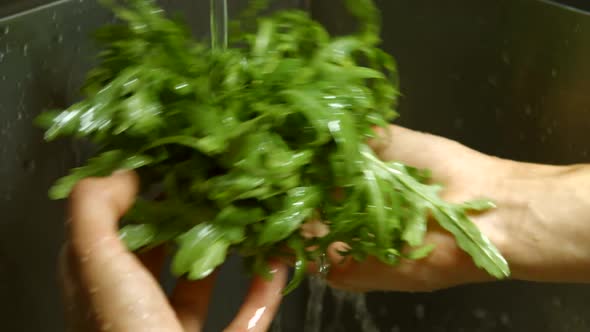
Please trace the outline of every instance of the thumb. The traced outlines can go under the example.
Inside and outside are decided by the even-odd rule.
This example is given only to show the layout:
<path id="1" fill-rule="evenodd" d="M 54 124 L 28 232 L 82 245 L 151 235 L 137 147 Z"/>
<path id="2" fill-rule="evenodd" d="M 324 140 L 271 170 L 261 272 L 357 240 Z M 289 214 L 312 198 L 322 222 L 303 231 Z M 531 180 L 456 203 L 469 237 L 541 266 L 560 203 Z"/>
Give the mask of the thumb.
<path id="1" fill-rule="evenodd" d="M 117 235 L 119 220 L 133 204 L 138 190 L 138 179 L 136 174 L 132 172 L 120 172 L 106 178 L 94 178 L 82 180 L 74 189 L 69 200 L 70 215 L 69 228 L 70 232 L 69 236 L 74 248 L 80 248 L 87 250 L 92 247 L 100 245 L 100 242 Z"/>
<path id="2" fill-rule="evenodd" d="M 115 331 L 142 331 L 148 326 L 154 330 L 169 331 L 181 331 L 181 327 L 168 303 L 166 296 L 152 274 L 144 267 L 139 259 L 127 249 L 118 236 L 118 221 L 132 205 L 138 190 L 138 179 L 136 174 L 131 172 L 121 172 L 108 177 L 83 180 L 76 186 L 70 198 L 70 230 L 68 235 L 69 247 L 68 262 L 70 273 L 74 274 L 81 290 L 88 299 L 90 313 L 96 323 Z"/>
<path id="3" fill-rule="evenodd" d="M 381 159 L 387 161 L 396 161 L 420 169 L 428 169 L 432 171 L 433 179 L 436 182 L 446 183 L 455 170 L 466 164 L 471 164 L 472 162 L 479 161 L 481 154 L 455 141 L 439 136 L 412 130 L 395 125 L 391 125 L 385 128 L 379 128 L 375 129 L 377 137 L 369 143 L 372 148 Z"/>

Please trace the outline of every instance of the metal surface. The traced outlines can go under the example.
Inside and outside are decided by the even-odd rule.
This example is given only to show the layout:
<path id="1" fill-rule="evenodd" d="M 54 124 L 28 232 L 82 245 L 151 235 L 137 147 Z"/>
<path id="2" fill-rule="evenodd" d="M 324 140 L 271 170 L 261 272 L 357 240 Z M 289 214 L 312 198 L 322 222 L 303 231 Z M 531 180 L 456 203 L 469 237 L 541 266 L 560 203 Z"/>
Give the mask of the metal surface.
<path id="1" fill-rule="evenodd" d="M 399 64 L 403 97 L 400 107 L 402 115 L 401 124 L 452 138 L 484 152 L 518 160 L 560 164 L 590 162 L 590 25 L 590 16 L 585 12 L 537 0 L 379 0 L 384 22 L 384 48 L 395 56 Z M 372 294 L 367 298 L 368 307 L 380 331 L 439 332 L 519 332 L 524 331 L 547 332 L 581 332 L 590 330 L 590 287 L 577 285 L 552 285 L 512 282 L 464 287 L 423 295 L 401 294 Z M 312 1 L 312 13 L 335 33 L 346 31 L 353 25 L 343 12 L 340 0 Z M 342 328 L 334 331 L 362 331 L 350 307 L 340 317 Z M 332 300 L 327 300 L 324 322 L 332 321 Z"/>
<path id="2" fill-rule="evenodd" d="M 48 200 L 47 191 L 52 182 L 86 157 L 86 149 L 67 142 L 44 144 L 41 131 L 32 126 L 32 119 L 43 110 L 54 107 L 64 107 L 76 100 L 78 89 L 97 51 L 88 35 L 96 28 L 112 19 L 94 0 L 75 0 L 54 2 L 41 8 L 32 6 L 50 1 L 23 0 L 0 2 L 0 14 L 9 13 L 14 15 L 0 19 L 0 212 L 0 317 L 3 331 L 33 331 L 54 332 L 63 331 L 62 314 L 55 269 L 56 257 L 63 238 L 63 203 Z M 241 303 L 248 281 L 241 276 L 239 261 L 233 258 L 220 274 L 206 331 L 219 331 L 233 316 Z M 168 1 L 161 1 L 168 9 L 185 14 L 195 35 L 201 37 L 209 34 L 208 1 Z M 292 295 L 285 305 L 283 331 L 301 331 L 289 322 L 301 320 L 302 313 L 299 304 L 301 292 Z M 300 0 L 278 1 L 277 6 L 297 6 Z M 244 3 L 237 0 L 229 0 L 233 13 Z M 15 8 L 29 10 L 15 14 Z"/>

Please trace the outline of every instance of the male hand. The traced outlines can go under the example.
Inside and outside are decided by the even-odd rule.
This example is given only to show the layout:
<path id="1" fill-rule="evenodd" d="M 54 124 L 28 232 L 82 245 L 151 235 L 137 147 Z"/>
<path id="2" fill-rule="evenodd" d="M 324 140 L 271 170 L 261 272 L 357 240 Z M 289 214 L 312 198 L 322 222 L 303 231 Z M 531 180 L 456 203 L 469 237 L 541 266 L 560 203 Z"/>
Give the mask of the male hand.
<path id="1" fill-rule="evenodd" d="M 60 279 L 63 290 L 69 330 L 86 332 L 97 331 L 130 332 L 140 331 L 177 332 L 185 331 L 198 332 L 203 328 L 215 276 L 199 281 L 179 280 L 171 298 L 166 297 L 157 280 L 165 255 L 163 249 L 159 248 L 138 256 L 128 251 L 117 234 L 119 220 L 132 205 L 137 194 L 138 178 L 133 172 L 121 172 L 107 178 L 83 180 L 74 190 L 70 199 L 70 216 L 67 240 L 60 259 Z M 258 278 L 254 279 L 245 301 L 233 322 L 227 327 L 226 331 L 267 331 L 282 299 L 281 292 L 287 278 L 286 266 L 274 264 L 274 279 L 268 282 Z"/>

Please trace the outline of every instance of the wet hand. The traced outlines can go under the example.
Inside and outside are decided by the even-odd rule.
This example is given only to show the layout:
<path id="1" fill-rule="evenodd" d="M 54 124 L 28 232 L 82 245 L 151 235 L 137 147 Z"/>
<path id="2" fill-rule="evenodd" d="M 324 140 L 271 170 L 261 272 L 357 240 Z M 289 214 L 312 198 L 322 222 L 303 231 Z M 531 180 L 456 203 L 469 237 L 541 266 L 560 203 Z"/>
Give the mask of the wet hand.
<path id="1" fill-rule="evenodd" d="M 386 130 L 379 131 L 381 137 L 372 143 L 375 152 L 384 160 L 395 160 L 415 167 L 432 170 L 433 181 L 444 185 L 443 198 L 449 201 L 458 202 L 485 197 L 494 200 L 501 200 L 503 179 L 509 175 L 512 166 L 510 162 L 484 155 L 451 140 L 398 127 L 393 125 Z M 328 254 L 331 265 L 327 280 L 333 287 L 361 292 L 374 290 L 419 292 L 436 290 L 462 284 L 487 281 L 492 278 L 473 264 L 471 258 L 457 246 L 452 235 L 432 222 L 425 240 L 427 244 L 433 244 L 437 247 L 427 258 L 417 261 L 403 261 L 399 266 L 391 267 L 371 258 L 364 262 L 358 262 L 339 256 L 338 249 L 345 249 L 346 245 L 342 243 L 335 243 L 330 249 Z M 506 246 L 504 221 L 510 219 L 513 211 L 509 209 L 498 209 L 491 212 L 471 217 L 482 231 L 503 253 L 507 250 Z"/>
<path id="2" fill-rule="evenodd" d="M 85 180 L 78 185 L 71 196 L 67 240 L 60 257 L 60 281 L 62 287 L 69 331 L 112 331 L 117 332 L 140 331 L 201 331 L 205 321 L 209 299 L 214 281 L 214 275 L 204 280 L 196 281 L 179 280 L 171 296 L 167 296 L 158 284 L 158 278 L 165 256 L 164 248 L 158 248 L 138 256 L 128 251 L 118 237 L 117 226 L 120 218 L 132 205 L 137 194 L 138 180 L 134 173 L 127 172 L 116 174 L 108 178 Z M 273 279 L 269 282 L 256 277 L 239 312 L 226 331 L 266 331 L 270 325 L 282 297 L 281 292 L 287 278 L 287 271 L 284 265 L 276 264 Z"/>

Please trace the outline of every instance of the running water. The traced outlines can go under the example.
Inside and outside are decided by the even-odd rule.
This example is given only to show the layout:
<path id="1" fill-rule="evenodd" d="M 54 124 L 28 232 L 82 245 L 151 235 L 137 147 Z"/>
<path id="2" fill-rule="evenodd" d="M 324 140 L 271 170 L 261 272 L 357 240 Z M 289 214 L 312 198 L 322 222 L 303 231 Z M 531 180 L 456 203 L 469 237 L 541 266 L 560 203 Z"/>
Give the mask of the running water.
<path id="1" fill-rule="evenodd" d="M 361 332 L 380 332 L 367 306 L 365 294 L 352 293 L 328 288 L 327 284 L 323 278 L 316 276 L 309 278 L 309 297 L 307 303 L 307 309 L 304 332 L 316 332 L 345 331 L 351 329 L 341 325 L 345 321 L 343 317 L 345 306 L 351 306 L 355 314 L 355 320 L 359 324 Z M 324 305 L 325 301 L 329 301 L 332 306 L 332 316 L 329 321 L 325 321 L 324 310 Z"/>
<path id="2" fill-rule="evenodd" d="M 212 49 L 223 49 L 227 47 L 228 43 L 228 13 L 227 0 L 210 0 L 210 22 L 211 44 Z"/>

